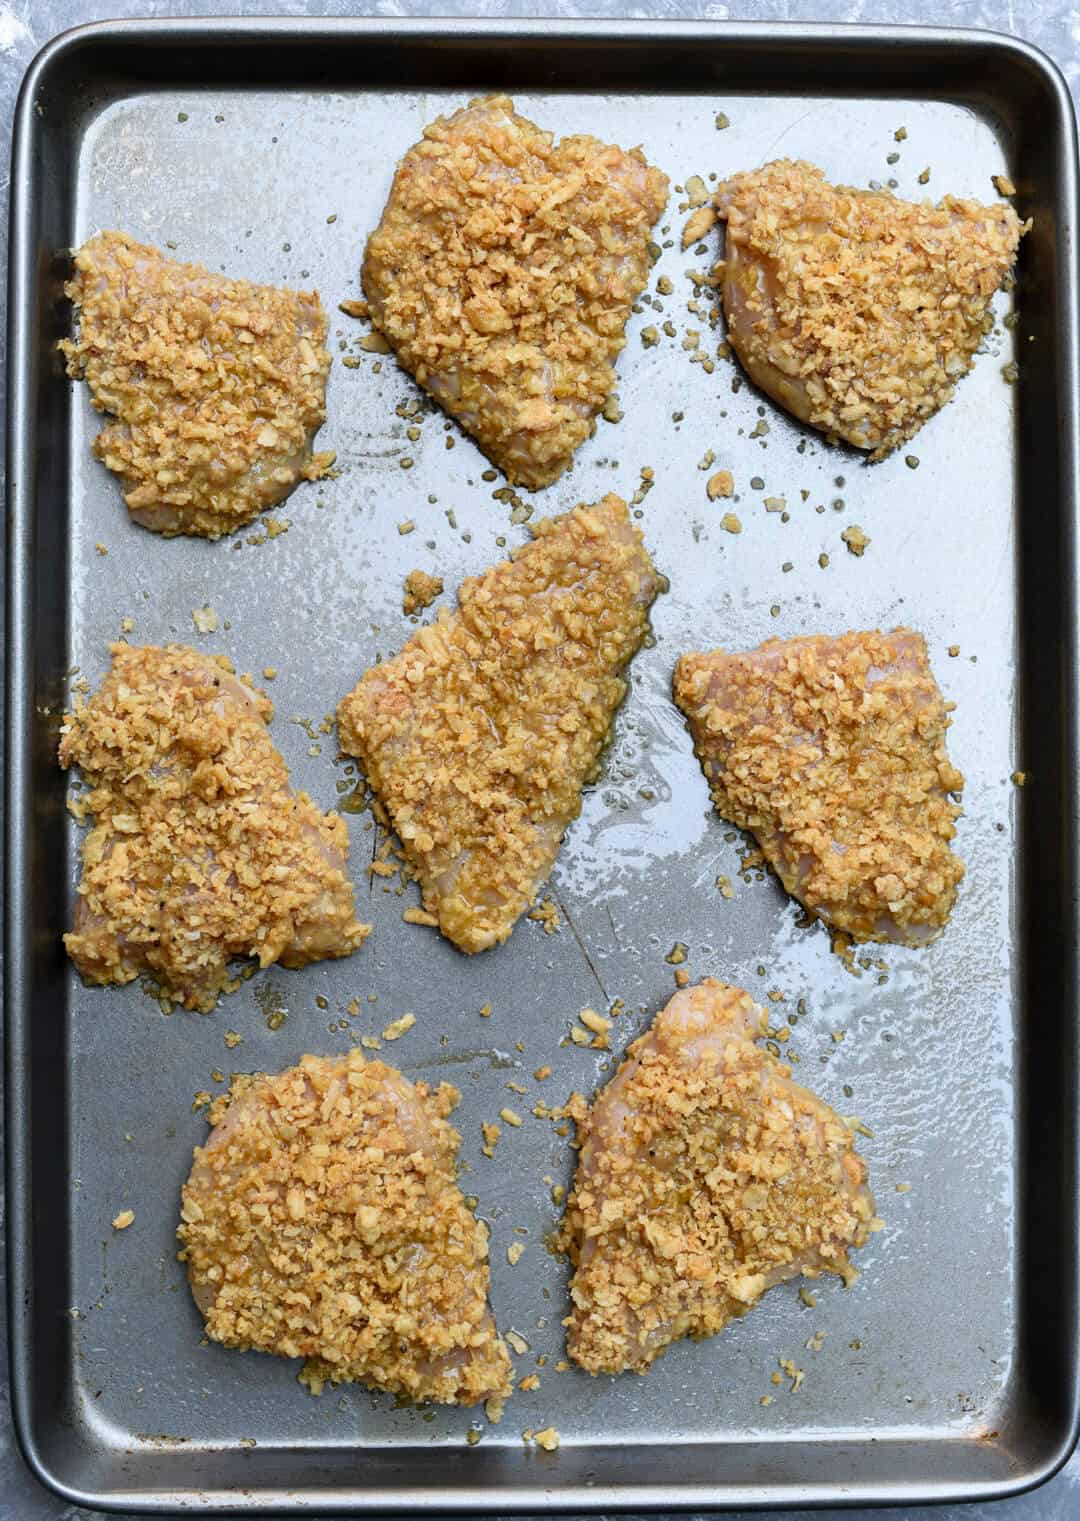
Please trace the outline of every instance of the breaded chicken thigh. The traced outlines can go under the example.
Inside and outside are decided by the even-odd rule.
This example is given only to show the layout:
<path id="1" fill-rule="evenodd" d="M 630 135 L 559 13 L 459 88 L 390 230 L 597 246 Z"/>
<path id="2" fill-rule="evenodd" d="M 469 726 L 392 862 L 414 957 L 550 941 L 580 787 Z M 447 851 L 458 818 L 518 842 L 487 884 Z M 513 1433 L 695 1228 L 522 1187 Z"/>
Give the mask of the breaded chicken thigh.
<path id="1" fill-rule="evenodd" d="M 135 522 L 167 536 L 186 534 L 215 538 L 245 526 L 262 510 L 284 499 L 301 479 L 316 480 L 333 460 L 333 453 L 312 454 L 311 442 L 325 418 L 325 388 L 331 361 L 325 345 L 328 324 L 316 293 L 253 284 L 174 260 L 120 232 L 102 232 L 88 240 L 75 254 L 75 273 L 64 289 L 79 313 L 76 338 L 60 342 L 70 376 L 88 381 L 95 409 L 112 415 L 93 443 L 94 454 L 121 479 L 126 504 Z"/>
<path id="2" fill-rule="evenodd" d="M 768 641 L 748 654 L 687 654 L 677 662 L 674 699 L 685 714 L 718 814 L 752 833 L 786 889 L 812 913 L 856 939 L 922 945 L 936 938 L 947 921 L 965 868 L 951 848 L 961 810 L 949 795 L 960 793 L 965 779 L 949 760 L 945 742 L 949 719 L 920 634 L 900 627 L 887 634 L 875 631 Z"/>
<path id="3" fill-rule="evenodd" d="M 325 1383 L 359 1382 L 409 1399 L 468 1405 L 509 1395 L 511 1367 L 487 1303 L 489 1283 L 487 1230 L 468 1208 L 455 1179 L 460 1136 L 446 1121 L 460 1094 L 444 1083 L 435 1092 L 355 1050 L 338 1058 L 302 1057 L 299 1065 L 277 1075 L 238 1076 L 209 1112 L 213 1129 L 204 1147 L 196 1148 L 193 1168 L 183 1189 L 179 1233 L 194 1298 L 212 1339 L 226 1346 L 307 1359 L 300 1378 L 317 1394 Z"/>
<path id="4" fill-rule="evenodd" d="M 397 656 L 368 670 L 337 711 L 341 749 L 360 759 L 371 787 L 388 814 L 420 881 L 425 906 L 446 936 L 465 952 L 481 951 L 505 940 L 552 868 L 566 829 L 580 811 L 582 787 L 593 778 L 616 709 L 626 692 L 625 669 L 645 638 L 649 608 L 660 582 L 624 501 L 610 494 L 601 502 L 534 525 L 534 539 L 511 558 L 461 585 L 457 612 L 442 609 L 435 623 L 420 630 Z"/>
<path id="5" fill-rule="evenodd" d="M 668 181 L 637 149 L 628 152 L 584 135 L 555 139 L 517 114 L 506 96 L 490 96 L 429 125 L 397 170 L 379 228 L 368 238 L 362 278 L 373 321 L 396 351 L 399 361 L 470 434 L 513 484 L 548 486 L 562 474 L 615 389 L 614 369 L 632 305 L 645 286 L 650 268 L 649 235 L 667 200 Z"/>
<path id="6" fill-rule="evenodd" d="M 128 983 L 145 972 L 158 983 L 162 999 L 209 1012 L 221 992 L 233 989 L 227 963 L 234 958 L 257 958 L 260 966 L 300 967 L 314 960 L 349 955 L 371 930 L 357 921 L 347 868 L 348 834 L 341 816 L 323 814 L 306 794 L 291 791 L 286 766 L 266 730 L 273 707 L 263 695 L 232 675 L 229 663 L 180 646 L 141 647 L 112 646 L 113 667 L 91 699 L 65 716 L 59 754 L 62 767 L 80 766 L 89 788 L 73 806 L 79 817 L 89 815 L 93 826 L 85 837 L 74 929 L 64 937 L 68 952 L 84 979 L 93 984 Z"/>
<path id="7" fill-rule="evenodd" d="M 577 1125 L 581 1146 L 574 1185 L 556 1243 L 573 1262 L 567 1344 L 569 1356 L 589 1373 L 645 1372 L 668 1345 L 684 1336 L 707 1338 L 753 1307 L 768 1288 L 793 1276 L 834 1272 L 848 1281 L 857 1276 L 847 1257 L 877 1225 L 864 1162 L 855 1154 L 851 1130 L 823 1101 L 790 1079 L 790 1070 L 754 1043 L 767 1031 L 767 1016 L 742 989 L 710 979 L 676 994 L 646 1033 L 629 1047 L 626 1059 Z"/>
<path id="8" fill-rule="evenodd" d="M 752 380 L 795 417 L 880 459 L 910 437 L 950 399 L 956 382 L 973 366 L 975 352 L 992 325 L 990 302 L 1013 263 L 1026 227 L 1009 204 L 985 205 L 948 196 L 939 205 L 907 203 L 888 192 L 834 187 L 813 164 L 780 160 L 731 178 L 716 192 L 715 203 L 727 226 L 722 292 L 729 340 Z"/>

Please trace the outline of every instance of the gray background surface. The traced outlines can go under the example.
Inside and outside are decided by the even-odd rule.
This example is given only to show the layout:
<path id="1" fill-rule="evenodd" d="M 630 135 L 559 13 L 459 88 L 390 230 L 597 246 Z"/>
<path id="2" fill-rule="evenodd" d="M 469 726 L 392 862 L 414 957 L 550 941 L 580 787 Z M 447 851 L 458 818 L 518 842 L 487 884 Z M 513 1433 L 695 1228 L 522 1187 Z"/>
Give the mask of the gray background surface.
<path id="1" fill-rule="evenodd" d="M 1018 33 L 1048 50 L 1065 70 L 1075 91 L 1080 49 L 1080 11 L 1056 6 L 1021 6 L 997 3 L 943 5 L 872 3 L 805 5 L 761 4 L 736 8 L 688 3 L 684 0 L 652 0 L 648 5 L 603 4 L 544 6 L 533 0 L 466 0 L 457 8 L 448 0 L 440 5 L 402 5 L 390 0 L 373 8 L 382 15 L 459 13 L 509 16 L 534 14 L 667 16 L 679 18 L 915 22 L 993 27 Z M 224 7 L 219 3 L 124 4 L 122 0 L 96 5 L 80 0 L 44 0 L 37 4 L 0 5 L 0 84 L 6 132 L 19 79 L 33 54 L 56 32 L 75 23 L 112 16 L 213 14 Z M 11 1444 L 6 1420 L 0 1433 L 0 1516 L 40 1518 L 87 1514 L 63 1505 L 44 1492 L 29 1475 Z M 1080 1462 L 1038 1494 L 997 1507 L 994 1514 L 1012 1521 L 1071 1516 L 1080 1512 Z M 259 4 L 233 6 L 240 14 L 356 14 L 348 5 L 329 5 L 319 10 L 263 0 Z M 989 1513 L 988 1507 L 952 1508 L 937 1514 L 975 1521 Z"/>

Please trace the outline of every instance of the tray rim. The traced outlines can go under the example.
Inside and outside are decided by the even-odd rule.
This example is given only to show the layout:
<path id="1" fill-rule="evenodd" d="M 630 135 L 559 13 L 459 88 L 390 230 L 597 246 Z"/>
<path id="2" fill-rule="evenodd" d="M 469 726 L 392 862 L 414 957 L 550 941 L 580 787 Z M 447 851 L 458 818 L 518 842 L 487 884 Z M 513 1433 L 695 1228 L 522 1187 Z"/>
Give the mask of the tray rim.
<path id="1" fill-rule="evenodd" d="M 861 51 L 888 45 L 964 51 L 976 46 L 1036 71 L 1054 103 L 1054 127 L 1064 149 L 1059 205 L 1059 242 L 1075 256 L 1080 217 L 1076 115 L 1066 79 L 1048 54 L 1022 39 L 987 29 L 915 25 L 636 19 L 389 17 L 217 17 L 103 20 L 67 29 L 48 41 L 29 64 L 17 97 L 12 134 L 8 289 L 7 532 L 6 692 L 4 870 L 4 1064 L 7 1302 L 12 1420 L 19 1449 L 36 1479 L 67 1502 L 107 1511 L 294 1514 L 308 1511 L 418 1513 L 566 1511 L 803 1507 L 940 1503 L 1010 1498 L 1043 1485 L 1067 1463 L 1080 1434 L 1080 1254 L 1074 1241 L 1069 1301 L 1062 1326 L 1074 1351 L 1067 1428 L 1055 1448 L 1031 1468 L 1001 1481 L 920 1480 L 898 1492 L 895 1483 L 831 1484 L 686 1485 L 674 1492 L 639 1483 L 551 1486 L 532 1479 L 520 1485 L 358 1491 L 352 1487 L 304 1493 L 294 1487 L 199 1490 L 82 1490 L 53 1471 L 38 1442 L 32 1415 L 33 1351 L 18 1309 L 33 1293 L 22 1249 L 30 1239 L 29 1184 L 30 1104 L 23 1102 L 22 1084 L 32 1047 L 26 1003 L 29 940 L 27 918 L 30 834 L 31 603 L 27 573 L 33 553 L 35 496 L 29 466 L 35 452 L 37 421 L 32 401 L 34 361 L 28 296 L 34 284 L 29 202 L 33 186 L 34 103 L 39 85 L 66 56 L 86 46 L 116 42 L 181 46 L 217 41 L 235 46 L 293 37 L 306 44 L 370 36 L 415 43 L 424 39 L 557 38 L 586 43 L 616 37 L 641 47 L 660 40 L 724 44 L 840 44 Z M 1063 273 L 1057 293 L 1070 342 L 1063 343 L 1057 377 L 1059 451 L 1075 537 L 1080 513 L 1080 278 Z M 1062 568 L 1072 610 L 1080 606 L 1080 570 L 1073 555 Z M 1066 715 L 1069 757 L 1076 759 L 1080 714 L 1073 699 Z M 1071 943 L 1064 948 L 1074 970 L 1080 938 L 1080 918 L 1074 901 Z M 1075 1176 L 1080 1160 L 1080 1140 L 1075 1126 L 1067 1161 Z M 1068 651 L 1071 670 L 1076 671 L 1080 635 L 1074 619 Z M 1070 786 L 1070 815 L 1080 819 L 1079 773 Z M 1069 1067 L 1074 1089 L 1080 1072 L 1074 1051 Z"/>

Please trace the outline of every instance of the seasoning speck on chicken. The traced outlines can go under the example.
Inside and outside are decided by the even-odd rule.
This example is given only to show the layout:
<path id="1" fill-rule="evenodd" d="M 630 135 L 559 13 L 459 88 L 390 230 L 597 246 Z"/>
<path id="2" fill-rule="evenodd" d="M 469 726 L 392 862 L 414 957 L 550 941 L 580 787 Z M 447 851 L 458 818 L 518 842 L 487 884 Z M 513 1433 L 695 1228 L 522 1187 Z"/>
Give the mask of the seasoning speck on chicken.
<path id="1" fill-rule="evenodd" d="M 419 631 L 397 656 L 370 669 L 338 708 L 341 750 L 360 759 L 372 788 L 389 815 L 419 879 L 426 909 L 436 916 L 441 931 L 466 953 L 480 951 L 505 940 L 552 868 L 566 829 L 580 811 L 582 788 L 593 776 L 616 709 L 627 690 L 623 673 L 646 635 L 648 611 L 660 583 L 623 500 L 610 494 L 601 502 L 534 525 L 534 539 L 509 559 L 461 585 L 457 612 L 441 609 L 435 622 Z"/>
<path id="2" fill-rule="evenodd" d="M 68 952 L 83 977 L 93 985 L 126 984 L 145 972 L 158 983 L 164 999 L 208 1012 L 221 992 L 230 990 L 229 959 L 247 957 L 291 967 L 352 953 L 371 930 L 355 918 L 352 884 L 347 875 L 348 834 L 341 816 L 323 814 L 306 794 L 291 792 L 287 768 L 265 728 L 273 707 L 263 695 L 232 675 L 230 664 L 183 647 L 135 647 L 112 645 L 113 666 L 95 696 L 65 716 L 59 754 L 61 766 L 79 765 L 90 788 L 78 800 L 93 825 L 84 840 L 74 930 L 64 937 Z"/>
<path id="3" fill-rule="evenodd" d="M 754 1043 L 767 1031 L 767 1016 L 745 991 L 711 979 L 676 994 L 646 1033 L 631 1045 L 618 1071 L 577 1124 L 580 1149 L 575 1182 L 555 1243 L 573 1262 L 567 1342 L 569 1356 L 589 1373 L 645 1372 L 666 1347 L 683 1336 L 709 1337 L 752 1308 L 769 1287 L 799 1274 L 814 1278 L 827 1271 L 854 1280 L 848 1250 L 863 1245 L 877 1224 L 865 1164 L 854 1152 L 851 1131 L 826 1103 L 790 1079 L 790 1070 Z"/>
<path id="4" fill-rule="evenodd" d="M 1014 262 L 1021 236 L 1027 229 L 1011 206 L 946 197 L 938 206 L 904 201 L 887 192 L 836 187 L 812 164 L 780 159 L 721 184 L 714 201 L 727 226 L 722 292 L 729 340 L 754 383 L 799 419 L 880 459 L 908 439 L 950 399 L 956 382 L 973 367 L 975 351 L 992 325 L 990 301 Z"/>
<path id="5" fill-rule="evenodd" d="M 811 912 L 853 938 L 921 945 L 935 938 L 947 922 L 965 868 L 951 848 L 961 810 L 949 795 L 961 792 L 964 776 L 949 762 L 945 741 L 949 720 L 920 634 L 900 627 L 887 634 L 878 631 L 768 641 L 750 653 L 687 654 L 677 662 L 674 697 L 686 717 L 719 815 L 752 833 L 784 885 Z"/>
<path id="6" fill-rule="evenodd" d="M 510 1361 L 488 1307 L 488 1230 L 470 1211 L 455 1180 L 459 1136 L 446 1119 L 460 1097 L 453 1087 L 411 1083 L 395 1069 L 354 1050 L 339 1058 L 302 1057 L 298 1065 L 276 1075 L 237 1076 L 209 1112 L 213 1129 L 183 1188 L 179 1237 L 192 1291 L 210 1338 L 227 1346 L 307 1359 L 300 1378 L 317 1394 L 325 1383 L 360 1382 L 411 1400 L 471 1405 L 511 1393 Z"/>
<path id="7" fill-rule="evenodd" d="M 515 113 L 511 99 L 492 95 L 432 123 L 400 163 L 381 222 L 364 251 L 363 282 L 373 322 L 391 343 L 400 362 L 469 433 L 511 482 L 534 488 L 549 485 L 563 473 L 615 390 L 614 361 L 624 345 L 626 321 L 650 274 L 649 233 L 667 201 L 668 179 L 646 163 L 640 149 L 626 151 L 583 135 L 560 141 Z"/>
<path id="8" fill-rule="evenodd" d="M 95 409 L 112 417 L 92 443 L 95 455 L 121 479 L 126 504 L 135 522 L 167 536 L 186 534 L 215 538 L 239 529 L 289 494 L 301 479 L 317 480 L 334 458 L 332 452 L 311 453 L 312 438 L 325 419 L 325 387 L 331 361 L 325 345 L 328 323 L 316 293 L 253 284 L 175 260 L 119 231 L 92 236 L 75 254 L 75 274 L 64 290 L 79 311 L 76 337 L 60 342 L 70 377 L 87 380 Z"/>

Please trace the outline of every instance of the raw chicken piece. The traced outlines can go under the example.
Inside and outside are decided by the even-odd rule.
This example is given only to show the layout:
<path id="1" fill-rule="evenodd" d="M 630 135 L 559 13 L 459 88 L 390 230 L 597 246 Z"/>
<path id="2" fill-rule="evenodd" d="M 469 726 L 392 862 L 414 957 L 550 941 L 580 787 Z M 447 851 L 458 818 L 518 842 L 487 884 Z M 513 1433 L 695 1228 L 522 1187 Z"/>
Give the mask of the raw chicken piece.
<path id="1" fill-rule="evenodd" d="M 936 938 L 947 921 L 965 868 L 950 848 L 961 811 L 949 796 L 961 792 L 964 778 L 948 759 L 944 740 L 949 722 L 920 634 L 899 627 L 887 635 L 878 631 L 769 641 L 747 654 L 687 654 L 678 661 L 674 680 L 674 699 L 686 716 L 718 813 L 752 833 L 787 890 L 824 921 L 857 939 L 922 944 Z"/>
<path id="2" fill-rule="evenodd" d="M 113 416 L 93 442 L 94 454 L 121 478 L 126 503 L 135 522 L 171 537 L 181 533 L 216 538 L 245 526 L 262 510 L 284 499 L 301 479 L 316 480 L 335 458 L 331 452 L 311 454 L 311 440 L 325 418 L 325 387 L 331 361 L 326 347 L 327 321 L 317 294 L 249 283 L 176 261 L 120 232 L 102 232 L 76 251 L 74 277 L 64 288 L 79 313 L 77 337 L 60 342 L 70 376 L 88 381 L 95 409 Z"/>
<path id="3" fill-rule="evenodd" d="M 947 196 L 937 207 L 903 201 L 889 193 L 832 186 L 813 164 L 780 160 L 728 180 L 716 193 L 715 204 L 727 223 L 723 298 L 730 342 L 753 381 L 796 417 L 881 459 L 910 437 L 950 399 L 956 381 L 972 368 L 976 349 L 992 325 L 990 301 L 1014 262 L 1020 239 L 1028 227 L 1006 203 L 988 206 Z"/>
<path id="4" fill-rule="evenodd" d="M 646 1371 L 669 1344 L 684 1336 L 709 1337 L 752 1308 L 769 1287 L 793 1276 L 834 1272 L 850 1282 L 857 1276 L 846 1255 L 878 1227 L 865 1164 L 854 1152 L 850 1128 L 822 1101 L 790 1079 L 790 1070 L 754 1044 L 767 1030 L 767 1016 L 743 990 L 710 979 L 676 994 L 648 1031 L 629 1047 L 627 1058 L 587 1112 L 576 1115 L 581 1146 L 575 1182 L 555 1245 L 569 1253 L 574 1269 L 567 1339 L 568 1355 L 590 1374 Z"/>
<path id="5" fill-rule="evenodd" d="M 139 647 L 112 645 L 113 668 L 91 700 L 65 716 L 60 751 L 61 766 L 80 765 L 90 788 L 72 806 L 77 818 L 89 814 L 94 823 L 82 845 L 83 870 L 73 932 L 64 937 L 67 950 L 83 977 L 92 984 L 127 983 L 146 972 L 160 985 L 160 997 L 192 1009 L 212 1010 L 220 993 L 232 989 L 227 963 L 231 958 L 257 957 L 262 968 L 276 961 L 289 968 L 354 952 L 371 930 L 355 918 L 352 886 L 347 875 L 348 834 L 341 816 L 323 814 L 306 794 L 291 792 L 286 767 L 265 728 L 273 707 L 264 696 L 233 676 L 230 664 L 181 646 Z"/>
<path id="6" fill-rule="evenodd" d="M 227 1346 L 307 1359 L 300 1378 L 317 1394 L 325 1382 L 357 1381 L 412 1399 L 471 1405 L 510 1394 L 510 1361 L 487 1304 L 489 1281 L 487 1230 L 470 1212 L 455 1179 L 460 1136 L 446 1121 L 460 1094 L 445 1083 L 434 1092 L 354 1050 L 339 1058 L 302 1057 L 299 1065 L 275 1076 L 238 1076 L 210 1110 L 212 1131 L 183 1189 L 179 1237 L 192 1291 L 211 1338 Z"/>
<path id="7" fill-rule="evenodd" d="M 613 716 L 628 686 L 622 674 L 646 635 L 648 609 L 660 585 L 650 558 L 622 500 L 610 494 L 601 503 L 536 523 L 533 540 L 507 561 L 462 584 L 457 613 L 442 609 L 435 623 L 420 630 L 396 657 L 370 669 L 338 708 L 341 749 L 360 758 L 372 789 L 385 808 L 419 877 L 425 905 L 443 933 L 464 951 L 477 952 L 505 940 L 554 864 L 565 831 L 580 811 L 582 787 L 594 776 Z"/>
<path id="8" fill-rule="evenodd" d="M 556 146 L 552 136 L 514 113 L 512 100 L 492 95 L 428 126 L 399 166 L 383 216 L 366 247 L 362 279 L 372 319 L 396 351 L 399 361 L 474 438 L 510 481 L 530 487 L 548 486 L 563 473 L 615 389 L 613 362 L 625 344 L 624 331 L 633 303 L 646 285 L 650 268 L 649 233 L 667 201 L 668 179 L 647 164 L 640 150 L 625 151 L 587 136 L 568 137 Z"/>

